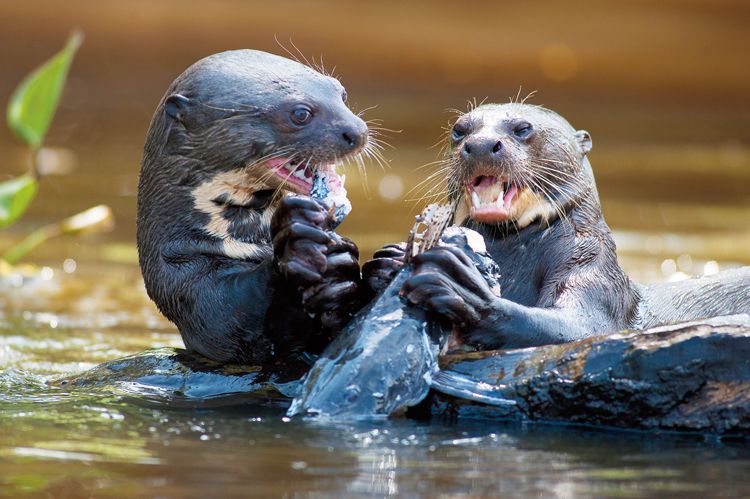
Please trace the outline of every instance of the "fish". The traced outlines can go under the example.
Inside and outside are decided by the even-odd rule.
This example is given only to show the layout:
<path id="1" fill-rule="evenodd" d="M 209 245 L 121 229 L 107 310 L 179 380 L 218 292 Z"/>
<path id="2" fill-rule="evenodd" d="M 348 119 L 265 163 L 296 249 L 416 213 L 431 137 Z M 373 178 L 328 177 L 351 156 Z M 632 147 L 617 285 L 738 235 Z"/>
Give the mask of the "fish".
<path id="1" fill-rule="evenodd" d="M 333 171 L 323 170 L 316 170 L 314 174 L 310 196 L 323 202 L 329 210 L 329 214 L 327 222 L 327 229 L 332 230 L 342 223 L 345 217 L 351 212 L 352 208 L 351 202 L 348 198 L 347 192 L 344 186 L 346 177 L 344 174 L 340 176 Z"/>
<path id="2" fill-rule="evenodd" d="M 292 402 L 287 415 L 351 420 L 381 418 L 402 414 L 424 400 L 429 393 L 433 377 L 439 372 L 438 357 L 453 334 L 453 330 L 430 313 L 407 302 L 400 294 L 401 287 L 413 271 L 412 258 L 436 245 L 453 245 L 463 248 L 493 289 L 499 290 L 499 269 L 488 253 L 481 235 L 465 227 L 449 226 L 455 209 L 452 205 L 429 205 L 419 216 L 407 239 L 405 263 L 386 288 L 355 316 L 324 351 L 304 378 L 299 392 Z"/>

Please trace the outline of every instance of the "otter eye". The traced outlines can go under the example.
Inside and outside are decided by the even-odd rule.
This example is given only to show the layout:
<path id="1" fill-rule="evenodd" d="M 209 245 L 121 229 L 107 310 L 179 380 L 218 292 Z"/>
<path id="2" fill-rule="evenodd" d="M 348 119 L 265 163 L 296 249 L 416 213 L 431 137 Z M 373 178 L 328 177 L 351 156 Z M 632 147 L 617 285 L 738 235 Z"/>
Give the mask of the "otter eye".
<path id="1" fill-rule="evenodd" d="M 313 115 L 312 111 L 308 107 L 304 106 L 298 106 L 291 111 L 291 118 L 293 122 L 297 125 L 304 125 L 308 123 L 312 119 Z"/>
<path id="2" fill-rule="evenodd" d="M 457 142 L 461 140 L 465 137 L 468 132 L 467 126 L 462 123 L 458 123 L 454 125 L 454 126 L 451 132 L 451 136 L 452 140 Z"/>
<path id="3" fill-rule="evenodd" d="M 346 92 L 347 91 L 343 91 L 341 97 L 343 102 L 347 102 L 348 96 Z"/>
<path id="4" fill-rule="evenodd" d="M 518 124 L 514 127 L 513 132 L 515 136 L 521 138 L 525 138 L 529 136 L 533 129 L 532 125 L 527 122 L 523 122 Z"/>

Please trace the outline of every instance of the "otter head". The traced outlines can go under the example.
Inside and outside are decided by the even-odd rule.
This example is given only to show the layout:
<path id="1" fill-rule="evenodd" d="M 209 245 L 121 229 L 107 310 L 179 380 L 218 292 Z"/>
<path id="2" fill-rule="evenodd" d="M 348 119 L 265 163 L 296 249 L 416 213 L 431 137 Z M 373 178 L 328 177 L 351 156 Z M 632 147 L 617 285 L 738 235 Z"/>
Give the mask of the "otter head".
<path id="1" fill-rule="evenodd" d="M 354 114 L 346 105 L 346 93 L 339 81 L 292 60 L 259 51 L 239 50 L 214 54 L 194 64 L 175 80 L 157 108 L 146 146 L 159 144 L 166 156 L 180 158 L 178 168 L 186 171 L 173 172 L 194 185 L 219 174 L 234 173 L 228 177 L 250 189 L 282 189 L 304 194 L 310 194 L 313 173 L 318 169 L 332 170 L 341 161 L 360 152 L 368 141 L 368 129 L 364 121 Z"/>
<path id="2" fill-rule="evenodd" d="M 455 219 L 459 223 L 469 219 L 486 224 L 511 224 L 520 229 L 537 220 L 549 220 L 564 214 L 564 210 L 576 202 L 583 190 L 587 188 L 587 173 L 583 172 L 585 157 L 591 148 L 591 139 L 587 131 L 577 131 L 565 120 L 555 113 L 541 107 L 518 103 L 482 105 L 459 117 L 451 129 L 449 155 L 450 175 L 448 181 L 449 195 L 460 204 Z"/>
<path id="3" fill-rule="evenodd" d="M 257 244 L 270 241 L 269 223 L 280 195 L 287 192 L 310 194 L 314 171 L 323 169 L 331 191 L 342 190 L 343 179 L 335 173 L 335 166 L 344 159 L 357 155 L 368 144 L 368 129 L 365 123 L 347 107 L 345 90 L 337 80 L 292 60 L 259 51 L 237 50 L 212 55 L 193 64 L 172 83 L 156 109 L 146 139 L 138 190 L 138 242 L 143 262 L 151 262 L 161 246 L 186 236 L 202 238 L 208 235 L 213 245 L 219 245 L 221 253 L 233 258 L 249 258 L 266 250 Z"/>

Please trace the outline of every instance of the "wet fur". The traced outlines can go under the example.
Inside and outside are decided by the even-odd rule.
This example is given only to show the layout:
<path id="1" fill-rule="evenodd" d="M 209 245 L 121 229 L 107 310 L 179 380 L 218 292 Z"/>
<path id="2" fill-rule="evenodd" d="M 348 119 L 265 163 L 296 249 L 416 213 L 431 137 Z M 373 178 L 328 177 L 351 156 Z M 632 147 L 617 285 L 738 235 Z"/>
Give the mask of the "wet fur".
<path id="1" fill-rule="evenodd" d="M 294 61 L 249 49 L 215 54 L 194 64 L 172 83 L 156 109 L 147 135 L 139 181 L 137 231 L 139 258 L 147 292 L 167 318 L 177 325 L 187 347 L 217 361 L 243 363 L 260 363 L 283 350 L 303 349 L 320 328 L 320 323 L 302 310 L 300 292 L 278 275 L 274 262 L 269 224 L 284 191 L 284 182 L 261 165 L 268 158 L 288 156 L 308 161 L 334 161 L 346 155 L 335 141 L 341 137 L 342 127 L 366 134 L 366 125 L 349 111 L 343 101 L 343 88 L 338 81 Z M 316 124 L 298 130 L 286 123 L 287 107 L 302 99 L 320 105 Z"/>
<path id="2" fill-rule="evenodd" d="M 420 283 L 431 282 L 434 290 L 421 292 L 407 281 L 405 288 L 413 302 L 460 319 L 455 321 L 465 341 L 483 348 L 510 348 L 565 342 L 629 328 L 640 329 L 662 324 L 730 314 L 750 312 L 750 268 L 675 283 L 644 286 L 633 283 L 618 264 L 614 240 L 602 214 L 592 170 L 586 155 L 591 146 L 590 136 L 584 131 L 576 131 L 562 117 L 546 109 L 521 103 L 493 104 L 476 106 L 457 120 L 467 136 L 452 140 L 439 174 L 447 176 L 447 195 L 459 205 L 456 221 L 481 233 L 493 258 L 501 269 L 501 299 L 480 290 L 482 283 L 468 266 L 456 271 L 455 260 L 444 252 L 431 258 L 429 264 L 415 269 L 415 274 L 423 274 Z M 471 219 L 464 186 L 478 174 L 504 176 L 527 188 L 507 222 L 481 223 Z M 502 157 L 490 163 L 474 164 L 459 153 L 465 139 L 476 133 L 503 142 Z M 513 137 L 506 124 L 525 119 L 534 126 L 534 135 L 524 141 Z M 445 310 L 445 303 L 457 303 L 456 310 Z M 424 274 L 436 273 L 428 282 Z M 443 296 L 438 296 L 434 289 L 442 289 Z"/>

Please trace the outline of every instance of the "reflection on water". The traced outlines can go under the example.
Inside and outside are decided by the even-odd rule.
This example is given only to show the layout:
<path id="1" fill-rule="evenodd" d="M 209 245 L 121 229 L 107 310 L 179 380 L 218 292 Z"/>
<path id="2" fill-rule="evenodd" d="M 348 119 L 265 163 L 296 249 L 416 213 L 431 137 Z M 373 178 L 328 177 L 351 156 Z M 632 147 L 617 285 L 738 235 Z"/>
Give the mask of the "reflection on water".
<path id="1" fill-rule="evenodd" d="M 337 424 L 284 418 L 283 410 L 258 407 L 244 399 L 223 407 L 186 407 L 113 392 L 110 386 L 91 385 L 73 390 L 45 383 L 56 376 L 81 371 L 104 361 L 155 346 L 179 346 L 179 335 L 157 315 L 141 291 L 119 295 L 123 287 L 139 289 L 137 268 L 124 266 L 87 273 L 79 268 L 72 274 L 58 272 L 34 292 L 43 298 L 36 304 L 34 294 L 8 284 L 18 278 L 0 279 L 0 298 L 13 305 L 0 318 L 0 433 L 0 494 L 14 497 L 46 495 L 61 496 L 96 495 L 184 497 L 227 496 L 285 496 L 301 491 L 339 496 L 436 495 L 576 497 L 583 496 L 648 496 L 703 497 L 718 493 L 731 496 L 750 495 L 750 451 L 744 442 L 718 442 L 709 437 L 645 434 L 506 422 L 443 421 L 421 422 L 398 420 L 373 423 Z M 40 271 L 25 277 L 27 284 L 42 279 Z"/>
<path id="2" fill-rule="evenodd" d="M 227 496 L 282 496 L 304 491 L 330 496 L 386 495 L 425 496 L 446 495 L 543 497 L 616 496 L 693 497 L 750 495 L 750 452 L 745 443 L 717 442 L 699 437 L 596 431 L 560 427 L 497 422 L 396 421 L 374 424 L 331 424 L 285 419 L 281 411 L 249 406 L 188 408 L 158 404 L 92 387 L 71 391 L 45 384 L 53 376 L 83 371 L 97 364 L 151 347 L 181 345 L 179 336 L 148 300 L 138 271 L 133 243 L 116 234 L 100 240 L 66 240 L 35 254 L 47 266 L 2 272 L 0 285 L 0 496 L 71 496 L 98 495 L 184 497 Z M 593 160 L 611 165 L 598 174 L 605 213 L 614 229 L 621 262 L 637 281 L 658 281 L 714 272 L 750 261 L 750 211 L 745 193 L 750 162 L 744 149 L 738 160 L 742 168 L 711 169 L 710 154 L 692 163 L 676 148 L 672 156 L 659 149 L 663 169 L 635 169 L 626 152 L 606 151 Z M 370 198 L 366 196 L 355 170 L 348 172 L 355 209 L 341 229 L 368 254 L 384 243 L 401 240 L 423 201 L 402 202 L 426 173 L 405 166 L 419 161 L 413 157 L 387 171 L 369 173 Z M 695 178 L 729 187 L 721 195 L 694 187 Z M 654 149 L 633 145 L 647 159 Z M 121 213 L 132 213 L 132 197 Z M 0 237 L 2 246 L 14 234 Z"/>
<path id="3" fill-rule="evenodd" d="M 451 494 L 565 497 L 585 495 L 608 496 L 662 494 L 699 497 L 719 491 L 731 496 L 750 493 L 750 451 L 742 445 L 712 443 L 693 438 L 588 431 L 504 423 L 423 423 L 396 421 L 378 424 L 323 424 L 284 419 L 280 413 L 247 406 L 199 411 L 144 407 L 131 400 L 119 400 L 111 395 L 56 392 L 44 387 L 42 381 L 13 371 L 2 374 L 3 392 L 21 396 L 0 402 L 0 442 L 1 490 L 9 494 L 32 493 L 196 497 L 214 494 L 278 496 L 301 490 L 339 495 Z"/>

